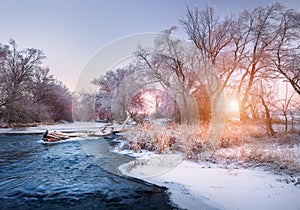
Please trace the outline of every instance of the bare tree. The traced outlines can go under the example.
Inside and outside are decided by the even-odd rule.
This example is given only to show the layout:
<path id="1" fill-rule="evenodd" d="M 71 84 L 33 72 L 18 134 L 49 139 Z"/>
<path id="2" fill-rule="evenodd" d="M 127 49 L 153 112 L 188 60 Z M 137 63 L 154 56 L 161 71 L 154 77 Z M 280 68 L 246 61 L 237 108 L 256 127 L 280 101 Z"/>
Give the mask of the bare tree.
<path id="1" fill-rule="evenodd" d="M 28 97 L 28 93 L 30 89 L 31 85 L 31 77 L 34 71 L 38 68 L 42 61 L 45 57 L 42 51 L 35 49 L 31 48 L 22 50 L 18 50 L 16 42 L 14 40 L 10 40 L 9 45 L 0 45 L 0 55 L 1 53 L 0 61 L 1 81 L 2 79 L 1 88 L 1 102 L 0 106 L 4 111 L 2 118 L 9 124 L 13 122 L 15 117 L 25 111 L 26 106 L 20 103 L 24 98 Z"/>
<path id="2" fill-rule="evenodd" d="M 299 14 L 287 9 L 279 3 L 272 4 L 274 5 L 263 7 L 258 7 L 251 11 L 246 10 L 237 17 L 233 18 L 225 18 L 221 20 L 216 16 L 213 9 L 207 6 L 202 10 L 195 9 L 195 10 L 188 9 L 186 16 L 181 22 L 186 30 L 187 33 L 199 51 L 199 55 L 208 59 L 219 73 L 223 91 L 235 83 L 237 93 L 240 97 L 240 119 L 248 119 L 247 109 L 251 107 L 252 102 L 249 96 L 254 85 L 262 74 L 270 78 L 278 78 L 277 71 L 288 79 L 297 91 L 299 83 L 299 44 L 295 41 L 299 39 Z"/>
<path id="3" fill-rule="evenodd" d="M 279 4 L 275 4 L 268 7 L 259 7 L 250 12 L 246 11 L 242 14 L 244 21 L 242 24 L 245 24 L 246 33 L 249 37 L 249 41 L 245 42 L 246 46 L 245 45 L 246 51 L 242 53 L 246 54 L 246 59 L 243 60 L 240 66 L 243 72 L 240 83 L 238 89 L 238 93 L 241 97 L 240 106 L 240 115 L 242 120 L 248 118 L 246 110 L 248 106 L 249 102 L 248 102 L 250 93 L 253 86 L 257 79 L 261 77 L 262 74 L 268 75 L 269 78 L 272 77 L 270 69 L 271 64 L 270 59 L 274 45 L 273 46 L 274 41 L 277 37 L 278 29 L 278 25 L 277 21 L 282 10 L 283 6 Z"/>
<path id="4" fill-rule="evenodd" d="M 100 120 L 108 120 L 106 118 L 114 119 L 118 122 L 125 120 L 129 111 L 128 108 L 130 103 L 134 96 L 131 94 L 136 94 L 137 89 L 141 87 L 144 82 L 142 78 L 139 74 L 135 74 L 135 65 L 129 64 L 130 65 L 108 71 L 103 75 L 99 78 L 92 81 L 93 84 L 98 86 L 99 90 L 96 96 L 95 101 L 95 109 L 96 113 L 101 115 L 100 117 L 98 116 Z"/>
<path id="5" fill-rule="evenodd" d="M 49 68 L 41 68 L 42 61 L 45 57 L 41 50 L 30 48 L 22 50 L 18 50 L 15 40 L 10 40 L 9 45 L 0 45 L 0 98 L 0 118 L 8 124 L 15 123 L 22 123 L 48 121 L 54 121 L 62 119 L 68 120 L 72 120 L 71 113 L 71 95 L 66 87 L 49 73 L 50 72 Z"/>
<path id="6" fill-rule="evenodd" d="M 291 94 L 289 94 L 288 86 L 287 82 L 289 81 L 286 81 L 285 95 L 283 99 L 279 98 L 276 105 L 277 110 L 276 111 L 278 112 L 279 116 L 283 116 L 284 118 L 285 132 L 288 132 L 288 127 L 289 119 L 288 121 L 289 115 L 293 112 L 293 108 L 296 108 L 295 104 L 297 104 L 293 99 L 295 95 L 296 92 L 294 92 Z"/>
<path id="7" fill-rule="evenodd" d="M 292 86 L 296 92 L 300 95 L 300 46 L 299 42 L 300 36 L 300 13 L 290 9 L 284 11 L 280 17 L 279 24 L 278 32 L 278 36 L 275 42 L 274 51 L 274 55 L 272 56 L 272 60 L 275 66 L 275 70 L 285 77 Z"/>
<path id="8" fill-rule="evenodd" d="M 73 95 L 73 108 L 72 106 L 73 114 L 73 120 L 78 121 L 91 121 L 95 119 L 94 105 L 95 103 L 96 93 L 91 93 L 83 91 L 80 92 L 75 95 Z"/>
<path id="9" fill-rule="evenodd" d="M 238 54 L 235 58 L 235 63 L 229 65 L 225 65 L 227 60 L 225 57 L 233 57 L 225 50 L 231 49 L 230 46 L 233 38 L 232 27 L 232 19 L 227 17 L 222 20 L 216 15 L 214 9 L 207 5 L 202 11 L 197 8 L 193 10 L 187 8 L 186 16 L 182 19 L 180 21 L 194 45 L 197 49 L 195 58 L 191 65 L 193 69 L 204 84 L 209 95 L 213 121 L 217 124 L 224 121 L 225 117 L 224 108 L 224 102 L 223 98 L 224 90 L 233 74 L 236 69 L 237 63 L 239 59 Z"/>
<path id="10" fill-rule="evenodd" d="M 287 57 L 281 56 L 279 52 L 287 52 L 295 58 L 299 56 L 291 45 L 290 41 L 295 38 L 295 27 L 287 29 L 285 22 L 290 11 L 286 9 L 283 5 L 276 3 L 268 7 L 259 7 L 251 11 L 244 11 L 239 17 L 235 25 L 237 25 L 240 31 L 233 36 L 233 40 L 235 44 L 234 58 L 238 57 L 237 71 L 243 74 L 239 77 L 238 95 L 240 95 L 240 113 L 241 119 L 247 119 L 248 115 L 246 110 L 253 104 L 249 98 L 252 88 L 256 82 L 262 78 L 276 79 L 279 77 L 278 72 L 282 75 L 287 76 L 282 73 L 279 68 L 285 66 L 284 70 L 289 76 L 293 73 L 293 79 L 290 78 L 290 83 L 297 82 L 296 78 L 299 71 L 295 67 L 296 60 L 292 61 L 292 59 L 284 59 Z M 293 88 L 297 87 L 294 83 Z M 243 33 L 243 36 L 238 35 Z M 288 32 L 290 35 L 286 35 Z M 293 33 L 293 39 L 291 37 Z"/>
<path id="11" fill-rule="evenodd" d="M 126 76 L 132 72 L 128 70 L 131 68 L 118 68 L 118 69 L 107 71 L 105 75 L 103 75 L 99 78 L 95 78 L 92 82 L 92 84 L 96 85 L 99 89 L 95 99 L 94 110 L 95 108 L 95 119 L 98 120 L 111 120 L 112 116 L 111 109 L 111 105 L 113 97 L 117 88 L 121 83 Z"/>
<path id="12" fill-rule="evenodd" d="M 260 94 L 257 96 L 260 98 L 262 106 L 263 106 L 265 114 L 265 121 L 267 129 L 272 136 L 276 133 L 275 132 L 272 126 L 272 120 L 270 106 L 272 102 L 273 101 L 271 97 L 272 97 L 273 93 L 272 88 L 267 86 L 268 85 L 263 84 L 263 80 L 261 80 L 260 83 Z M 274 105 L 273 103 L 272 105 Z"/>
<path id="13" fill-rule="evenodd" d="M 125 120 L 129 115 L 134 118 L 134 110 L 139 107 L 143 109 L 144 105 L 143 105 L 146 101 L 141 98 L 135 98 L 150 89 L 155 89 L 156 83 L 151 80 L 149 76 L 144 70 L 140 63 L 134 63 L 137 61 L 133 61 L 135 62 L 130 66 L 135 70 L 130 74 L 124 78 L 122 82 L 118 87 L 115 92 L 112 102 L 112 111 L 114 115 L 114 119 Z M 135 100 L 136 104 L 133 104 Z"/>
<path id="14" fill-rule="evenodd" d="M 174 98 L 180 107 L 181 119 L 184 122 L 190 123 L 195 120 L 199 120 L 199 110 L 194 95 L 194 93 L 198 91 L 201 85 L 198 78 L 197 74 L 194 73 L 189 63 L 191 62 L 189 49 L 186 43 L 171 35 L 175 28 L 176 27 L 172 27 L 164 31 L 161 34 L 156 40 L 155 49 L 147 50 L 140 50 L 137 54 L 140 59 L 141 64 L 149 76 L 149 81 L 157 82 L 160 83 L 164 90 Z"/>
<path id="15" fill-rule="evenodd" d="M 215 13 L 214 9 L 210 6 L 206 6 L 203 10 L 199 10 L 197 7 L 193 10 L 187 7 L 187 12 L 186 17 L 180 20 L 190 38 L 194 43 L 197 48 L 198 48 L 202 58 L 205 58 L 211 61 L 212 65 L 215 65 L 218 56 L 223 49 L 230 43 L 231 39 L 230 29 L 231 27 L 231 22 L 228 18 L 223 21 L 219 21 L 219 17 Z"/>

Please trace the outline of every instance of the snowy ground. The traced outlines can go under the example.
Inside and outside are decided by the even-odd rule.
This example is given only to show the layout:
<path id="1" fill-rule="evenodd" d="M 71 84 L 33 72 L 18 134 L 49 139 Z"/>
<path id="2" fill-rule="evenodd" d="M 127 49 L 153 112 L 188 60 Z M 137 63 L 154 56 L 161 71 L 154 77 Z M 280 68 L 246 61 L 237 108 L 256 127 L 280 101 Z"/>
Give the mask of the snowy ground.
<path id="1" fill-rule="evenodd" d="M 147 156 L 146 161 L 139 160 L 134 163 L 130 163 L 120 166 L 119 169 L 124 175 L 136 177 L 157 185 L 166 186 L 169 190 L 171 200 L 177 205 L 182 208 L 189 209 L 300 209 L 300 182 L 297 184 L 297 179 L 293 182 L 288 183 L 285 181 L 287 177 L 271 174 L 273 173 L 257 169 L 247 169 L 221 168 L 217 165 L 209 164 L 211 165 L 195 163 L 188 161 L 181 161 L 178 155 L 166 155 L 158 156 L 156 155 L 152 157 Z"/>
<path id="2" fill-rule="evenodd" d="M 76 122 L 74 123 L 67 123 L 48 125 L 41 125 L 36 127 L 16 128 L 2 128 L 0 129 L 0 133 L 15 134 L 41 134 L 45 132 L 45 130 L 54 130 L 62 132 L 94 132 L 99 130 L 105 123 L 87 122 Z"/>

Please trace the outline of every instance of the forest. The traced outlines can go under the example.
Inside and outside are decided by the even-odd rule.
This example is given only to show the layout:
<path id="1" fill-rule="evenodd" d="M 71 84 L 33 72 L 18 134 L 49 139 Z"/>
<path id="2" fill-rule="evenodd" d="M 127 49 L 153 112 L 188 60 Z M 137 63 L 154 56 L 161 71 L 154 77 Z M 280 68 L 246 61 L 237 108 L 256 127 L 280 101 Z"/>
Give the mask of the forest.
<path id="1" fill-rule="evenodd" d="M 245 10 L 240 14 L 220 18 L 212 7 L 207 6 L 203 9 L 193 8 L 187 8 L 187 13 L 178 21 L 190 40 L 184 40 L 175 35 L 178 28 L 174 26 L 161 32 L 156 38 L 153 48 L 138 47 L 131 62 L 124 66 L 108 70 L 106 74 L 94 79 L 92 83 L 98 87 L 98 92 L 86 102 L 95 105 L 95 111 L 90 113 L 90 117 L 100 121 L 111 120 L 122 123 L 129 117 L 138 123 L 137 129 L 125 135 L 129 140 L 124 147 L 136 151 L 144 149 L 161 153 L 167 153 L 171 151 L 183 151 L 189 159 L 200 159 L 208 151 L 208 156 L 216 161 L 237 160 L 253 164 L 270 164 L 278 169 L 283 165 L 290 170 L 299 171 L 295 158 L 289 150 L 282 152 L 281 145 L 297 143 L 299 127 L 300 64 L 299 44 L 300 32 L 300 14 L 292 9 L 288 9 L 278 2 L 269 6 L 263 6 L 250 10 Z M 167 121 L 164 128 L 157 125 L 158 119 Z M 270 150 L 272 142 L 280 147 L 278 151 Z M 234 153 L 228 152 L 235 147 Z M 227 151 L 218 150 L 223 148 Z"/>
<path id="2" fill-rule="evenodd" d="M 223 17 L 218 16 L 213 7 L 207 6 L 203 9 L 193 8 L 187 8 L 186 14 L 179 20 L 179 24 L 186 34 L 189 40 L 183 40 L 175 35 L 177 27 L 173 26 L 161 32 L 155 41 L 155 47 L 150 49 L 138 46 L 131 63 L 125 66 L 107 70 L 105 75 L 100 75 L 91 82 L 98 88 L 98 93 L 71 93 L 60 81 L 50 74 L 49 68 L 42 67 L 42 62 L 46 58 L 42 50 L 30 48 L 19 50 L 15 41 L 10 39 L 9 44 L 0 44 L 0 118 L 2 124 L 44 122 L 88 120 L 112 120 L 121 123 L 129 116 L 137 122 L 142 122 L 148 119 L 165 118 L 175 123 L 192 124 L 199 121 L 203 124 L 220 123 L 238 118 L 241 122 L 262 122 L 267 132 L 271 136 L 275 134 L 274 123 L 284 123 L 284 132 L 288 132 L 290 124 L 296 124 L 299 111 L 300 79 L 299 69 L 300 59 L 299 53 L 300 21 L 300 14 L 293 9 L 289 9 L 278 2 L 269 6 L 261 6 L 251 10 L 245 10 L 239 14 Z"/>
<path id="3" fill-rule="evenodd" d="M 160 33 L 155 42 L 155 47 L 151 49 L 144 49 L 140 45 L 136 52 L 135 58 L 129 65 L 107 71 L 105 75 L 92 81 L 99 89 L 96 98 L 96 111 L 101 118 L 113 118 L 118 121 L 125 119 L 128 112 L 134 119 L 141 114 L 144 107 L 155 106 L 154 115 L 166 115 L 181 122 L 191 122 L 195 116 L 193 112 L 197 110 L 200 119 L 208 123 L 215 116 L 224 114 L 223 118 L 227 117 L 225 111 L 221 111 L 219 106 L 230 104 L 238 104 L 239 118 L 243 121 L 260 119 L 264 121 L 270 134 L 275 134 L 271 124 L 283 115 L 286 125 L 289 118 L 300 110 L 296 100 L 300 93 L 299 54 L 300 14 L 277 3 L 267 7 L 258 7 L 253 10 L 246 10 L 237 16 L 226 17 L 222 18 L 218 17 L 213 8 L 208 6 L 202 10 L 188 8 L 185 16 L 179 20 L 190 40 L 185 41 L 173 35 L 177 27 L 172 27 Z M 293 88 L 287 90 L 287 85 Z M 149 97 L 155 98 L 149 101 Z"/>
<path id="4" fill-rule="evenodd" d="M 72 101 L 72 95 L 65 85 L 64 85 L 50 73 L 50 69 L 42 66 L 42 62 L 46 57 L 42 51 L 42 50 L 32 48 L 18 49 L 16 41 L 11 39 L 8 44 L 0 44 L 0 123 L 4 126 L 19 126 L 23 124 L 46 122 L 50 123 L 61 120 L 72 121 L 71 107 Z"/>

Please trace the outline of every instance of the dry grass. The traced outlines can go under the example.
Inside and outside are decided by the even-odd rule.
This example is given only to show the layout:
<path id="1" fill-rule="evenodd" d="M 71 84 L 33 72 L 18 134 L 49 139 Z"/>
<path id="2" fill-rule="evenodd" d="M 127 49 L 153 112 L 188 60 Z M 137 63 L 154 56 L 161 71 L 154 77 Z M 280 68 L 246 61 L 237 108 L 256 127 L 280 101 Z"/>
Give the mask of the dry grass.
<path id="1" fill-rule="evenodd" d="M 225 126 L 222 136 L 220 140 L 219 148 L 211 153 L 209 160 L 226 165 L 231 164 L 238 164 L 249 167 L 263 166 L 278 172 L 291 173 L 300 173 L 300 154 L 289 147 L 300 144 L 300 135 L 294 136 L 280 135 L 273 138 L 269 137 L 267 132 L 259 125 L 249 124 L 243 125 L 236 123 L 227 122 Z M 202 155 L 209 145 L 208 137 L 208 126 L 184 125 L 172 124 L 165 126 L 159 126 L 155 123 L 145 123 L 147 124 L 139 125 L 125 136 L 129 141 L 125 144 L 124 148 L 133 150 L 138 153 L 142 148 L 150 151 L 154 151 L 160 154 L 178 152 L 184 153 L 187 159 L 199 161 Z"/>
<path id="2" fill-rule="evenodd" d="M 222 148 L 226 148 L 235 146 L 239 146 L 246 143 L 250 141 L 251 143 L 252 139 L 264 139 L 270 136 L 269 135 L 269 134 L 261 124 L 256 124 L 252 123 L 242 124 L 238 122 L 226 122 L 220 141 L 220 147 Z"/>
<path id="3" fill-rule="evenodd" d="M 265 167 L 279 173 L 297 174 L 300 173 L 300 169 L 299 154 L 298 152 L 287 147 L 282 147 L 275 143 L 268 143 L 255 141 L 253 142 L 231 148 L 223 148 L 218 150 L 214 152 L 212 158 L 215 162 L 224 164 L 225 166 L 231 164 L 236 164 L 248 167 Z"/>
<path id="4" fill-rule="evenodd" d="M 192 154 L 199 154 L 202 150 L 206 143 L 205 138 L 207 128 L 201 128 L 199 130 L 197 126 L 187 125 L 182 125 L 172 124 L 165 126 L 159 126 L 154 123 L 147 123 L 139 125 L 134 129 L 127 133 L 126 138 L 131 140 L 124 147 L 128 149 L 132 149 L 135 151 L 140 151 L 141 149 L 145 149 L 151 151 L 155 151 L 160 154 L 162 153 L 177 152 L 186 152 Z"/>

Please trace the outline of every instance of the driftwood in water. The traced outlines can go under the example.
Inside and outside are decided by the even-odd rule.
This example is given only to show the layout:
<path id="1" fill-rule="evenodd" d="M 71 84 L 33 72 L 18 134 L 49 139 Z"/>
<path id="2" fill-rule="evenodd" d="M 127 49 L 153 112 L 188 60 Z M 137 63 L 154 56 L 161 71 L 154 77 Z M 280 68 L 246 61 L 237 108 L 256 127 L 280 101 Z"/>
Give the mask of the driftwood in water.
<path id="1" fill-rule="evenodd" d="M 108 123 L 106 124 L 101 128 L 100 128 L 99 132 L 97 132 L 93 135 L 98 136 L 108 136 L 114 134 L 121 133 L 127 131 L 126 129 L 122 129 L 123 127 L 122 125 L 120 129 L 115 129 L 112 125 L 114 124 L 110 123 Z"/>
<path id="2" fill-rule="evenodd" d="M 105 133 L 105 131 L 108 127 L 114 125 L 112 123 L 108 123 L 104 125 L 100 130 L 101 132 Z M 114 128 L 112 127 L 111 127 L 112 129 Z"/>
<path id="3" fill-rule="evenodd" d="M 47 129 L 43 135 L 43 138 L 41 138 L 45 141 L 52 142 L 56 141 L 65 140 L 70 138 L 71 137 L 67 135 L 59 132 L 54 131 L 50 132 Z"/>

